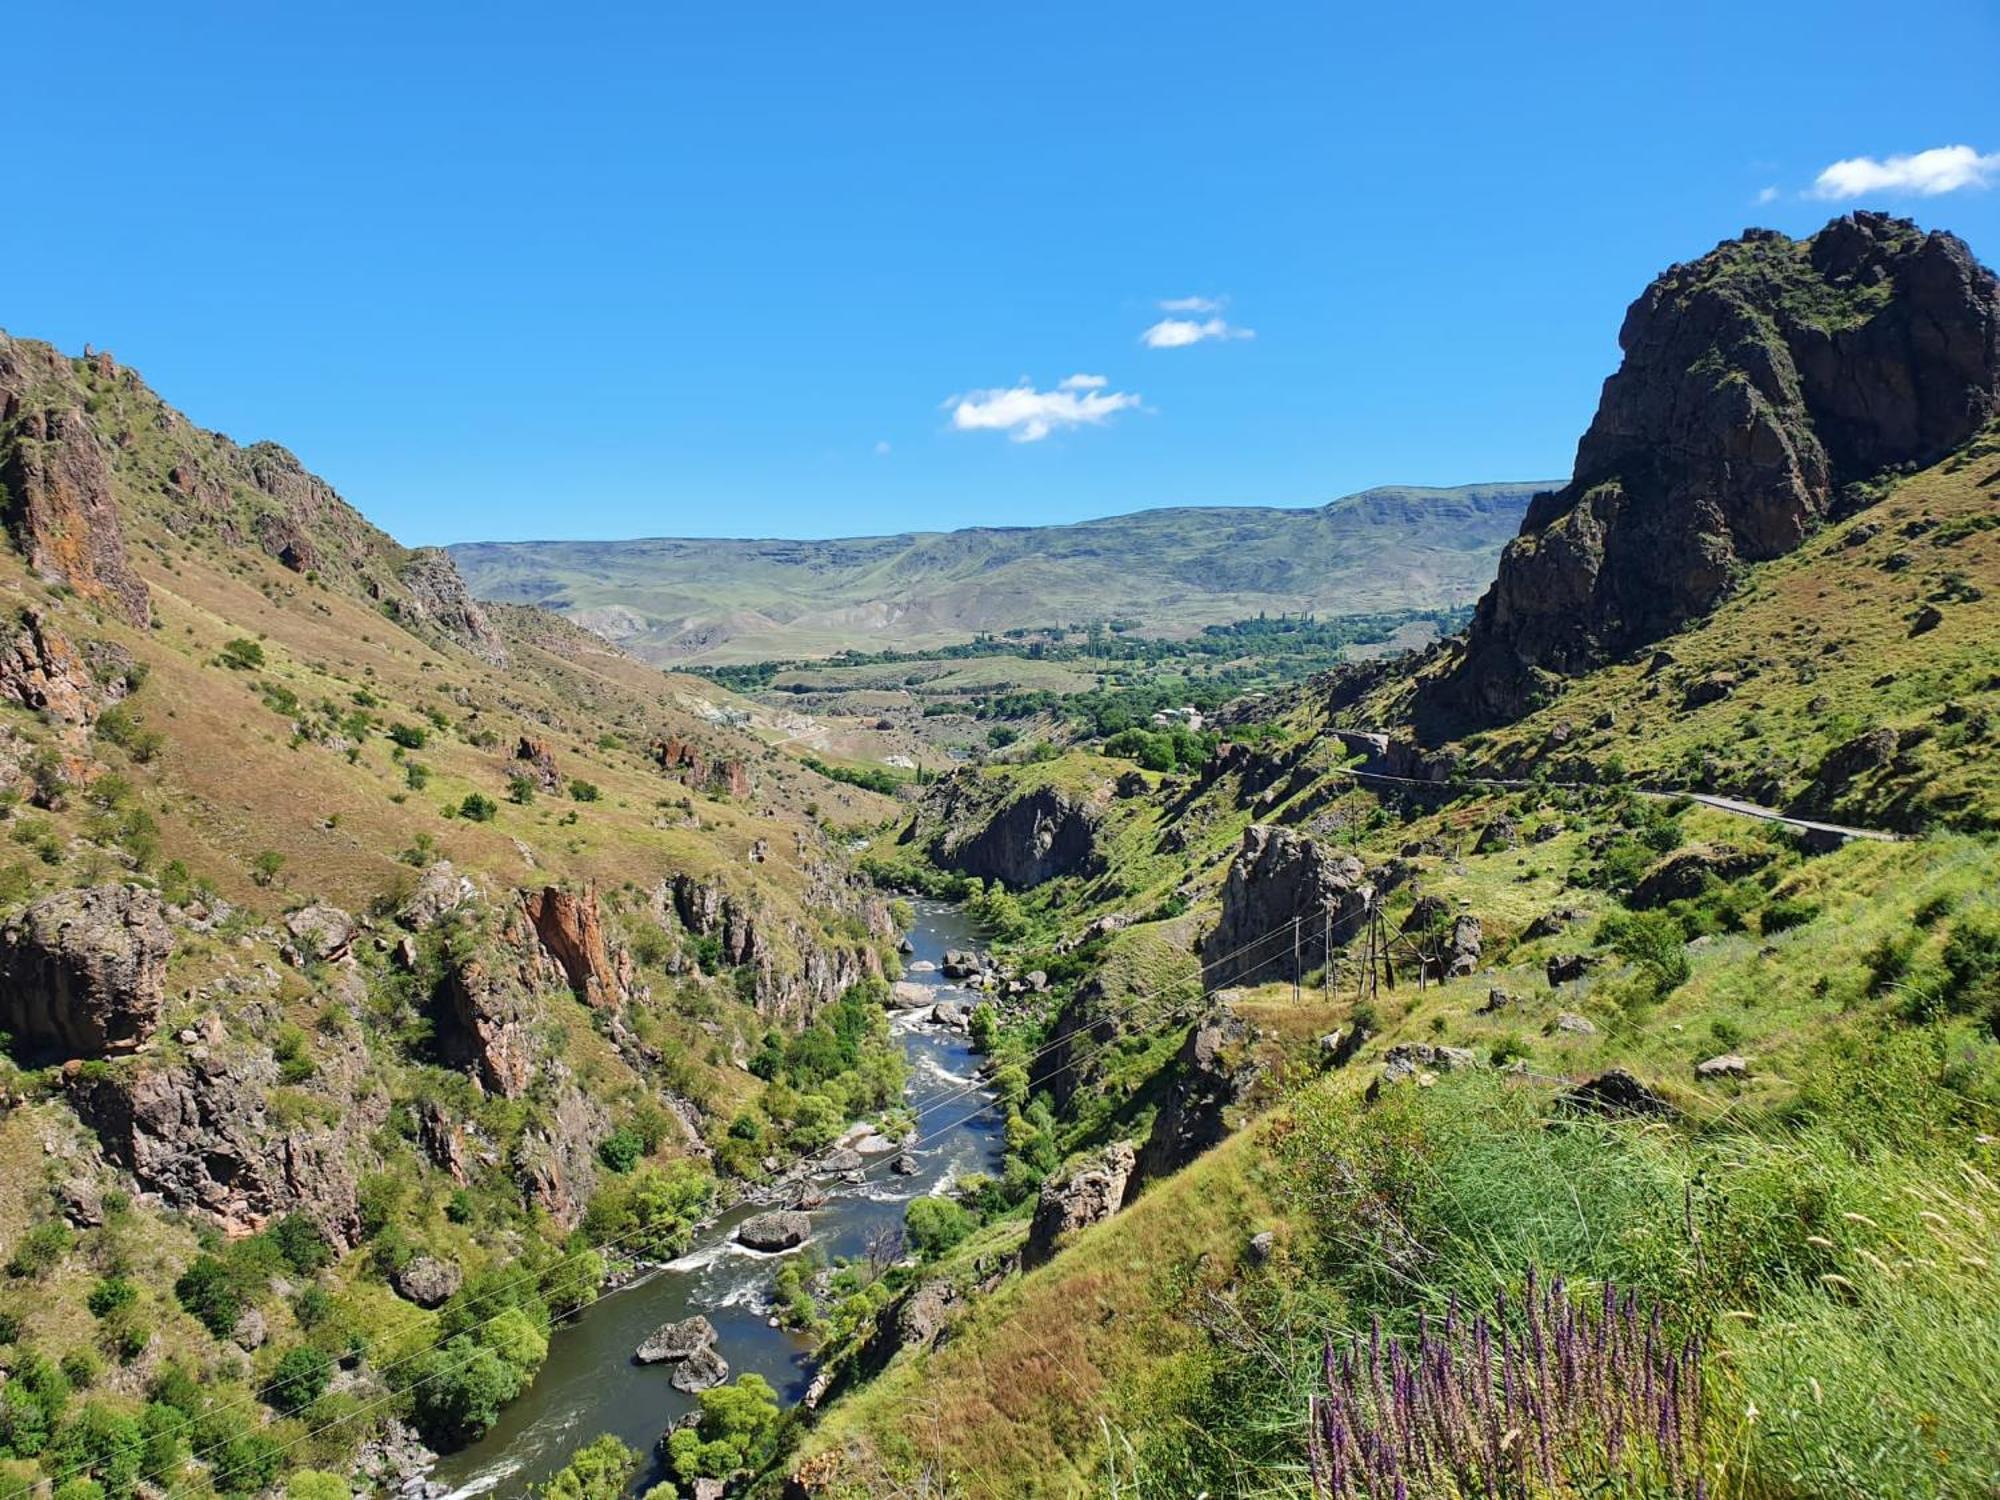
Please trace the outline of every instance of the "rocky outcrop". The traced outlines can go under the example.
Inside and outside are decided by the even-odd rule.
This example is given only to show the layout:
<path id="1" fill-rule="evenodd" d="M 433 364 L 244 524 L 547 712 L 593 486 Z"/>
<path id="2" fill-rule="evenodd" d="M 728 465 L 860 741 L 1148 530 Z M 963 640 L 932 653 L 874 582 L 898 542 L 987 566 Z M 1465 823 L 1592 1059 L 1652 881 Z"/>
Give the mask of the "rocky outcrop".
<path id="1" fill-rule="evenodd" d="M 357 1176 L 375 1157 L 368 1138 L 387 1118 L 389 1100 L 368 1079 L 368 1056 L 361 1040 L 320 1035 L 314 1042 L 315 1075 L 304 1088 L 281 1089 L 278 1064 L 269 1049 L 219 1041 L 194 1044 L 183 1063 L 136 1060 L 105 1068 L 72 1063 L 65 1068 L 65 1085 L 79 1116 L 94 1129 L 107 1154 L 173 1208 L 205 1215 L 230 1234 L 246 1234 L 289 1212 L 304 1213 L 339 1247 L 352 1247 L 361 1237 Z"/>
<path id="2" fill-rule="evenodd" d="M 108 885 L 58 892 L 38 900 L 0 930 L 0 1025 L 27 1053 L 77 1058 L 129 1052 L 143 1044 L 156 1028 L 165 998 L 166 966 L 174 942 L 158 896 L 136 885 Z"/>
<path id="3" fill-rule="evenodd" d="M 398 604 L 398 612 L 410 623 L 431 628 L 489 665 L 506 666 L 509 658 L 503 641 L 471 595 L 449 554 L 438 548 L 420 548 L 409 553 L 400 570 L 400 581 L 407 595 Z"/>
<path id="4" fill-rule="evenodd" d="M 40 609 L 24 608 L 10 629 L 0 626 L 0 693 L 66 728 L 80 728 L 93 723 L 104 706 L 124 696 L 125 686 L 121 676 L 101 685 L 84 656 Z"/>
<path id="5" fill-rule="evenodd" d="M 753 1216 L 737 1227 L 735 1238 L 750 1249 L 768 1252 L 784 1251 L 802 1245 L 811 1237 L 811 1221 L 805 1213 L 793 1210 L 778 1210 Z"/>
<path id="6" fill-rule="evenodd" d="M 1124 1204 L 1137 1159 L 1131 1144 L 1119 1142 L 1043 1181 L 1022 1254 L 1022 1267 L 1029 1270 L 1051 1259 L 1067 1237 L 1114 1214 Z"/>
<path id="7" fill-rule="evenodd" d="M 301 967 L 315 963 L 337 963 L 349 958 L 358 929 L 354 918 L 344 911 L 325 903 L 314 903 L 288 914 L 283 921 L 287 937 L 282 951 L 288 962 Z"/>
<path id="8" fill-rule="evenodd" d="M 1774 858 L 1770 851 L 1742 848 L 1720 843 L 1689 846 L 1668 855 L 1645 872 L 1634 888 L 1627 903 L 1636 909 L 1647 909 L 1699 896 L 1711 880 L 1730 883 L 1763 868 Z"/>
<path id="9" fill-rule="evenodd" d="M 1374 894 L 1359 857 L 1328 848 L 1294 829 L 1254 824 L 1246 830 L 1223 887 L 1219 925 L 1201 941 L 1204 987 L 1211 991 L 1230 984 L 1271 982 L 1293 977 L 1292 925 L 1297 921 L 1297 968 L 1301 974 L 1325 964 L 1329 938 L 1334 947 L 1346 943 L 1359 928 Z"/>
<path id="10" fill-rule="evenodd" d="M 425 932 L 475 899 L 478 892 L 470 878 L 459 874 L 449 861 L 437 861 L 423 870 L 411 892 L 396 909 L 396 920 L 413 931 Z"/>
<path id="11" fill-rule="evenodd" d="M 980 879 L 997 881 L 1013 890 L 1027 889 L 1063 876 L 1091 874 L 1098 866 L 1097 819 L 1091 808 L 1057 789 L 1043 786 L 1006 803 L 967 836 L 941 835 L 930 843 L 929 855 L 937 864 Z"/>
<path id="12" fill-rule="evenodd" d="M 561 967 L 576 997 L 594 1007 L 615 1007 L 629 1000 L 635 973 L 629 953 L 621 947 L 614 952 L 604 937 L 598 893 L 593 885 L 579 893 L 551 886 L 524 896 L 524 907 L 540 941 Z"/>
<path id="13" fill-rule="evenodd" d="M 531 1031 L 539 1013 L 534 986 L 522 970 L 517 951 L 504 946 L 492 951 L 474 953 L 448 965 L 441 990 L 442 1003 L 437 1042 L 446 1060 L 469 1071 L 483 1087 L 506 1098 L 518 1098 L 529 1090 L 540 1053 Z"/>
<path id="14" fill-rule="evenodd" d="M 38 405 L 34 386 L 43 378 L 68 379 L 67 363 L 42 348 L 0 337 L 0 516 L 31 568 L 45 579 L 67 585 L 79 595 L 114 612 L 131 625 L 143 628 L 150 622 L 150 595 L 127 558 L 109 466 L 87 415 L 80 407 Z"/>
<path id="15" fill-rule="evenodd" d="M 525 763 L 525 773 L 544 792 L 556 792 L 562 785 L 552 748 L 546 740 L 524 735 L 519 739 L 514 753 L 516 761 Z"/>
<path id="16" fill-rule="evenodd" d="M 1878 214 L 1857 212 L 1801 242 L 1761 229 L 1662 275 L 1629 310 L 1620 337 L 1624 363 L 1608 381 L 1567 487 L 1536 498 L 1477 610 L 1462 653 L 1422 694 L 1417 718 L 1434 739 L 1468 723 L 1516 717 L 1541 698 L 1545 675 L 1579 673 L 1668 634 L 1704 614 L 1729 592 L 1741 566 L 1785 554 L 1826 519 L 1843 487 L 1895 466 L 1931 464 L 1966 442 L 2000 411 L 2000 285 L 1958 238 Z"/>
<path id="17" fill-rule="evenodd" d="M 675 1389 L 692 1394 L 721 1385 L 728 1379 L 729 1366 L 712 1346 L 699 1349 L 678 1363 L 668 1383 Z"/>
<path id="18" fill-rule="evenodd" d="M 706 1317 L 696 1315 L 663 1325 L 645 1339 L 635 1350 L 634 1361 L 644 1364 L 682 1361 L 716 1344 L 718 1333 Z"/>
<path id="19" fill-rule="evenodd" d="M 884 979 L 880 955 L 872 945 L 851 945 L 830 940 L 824 932 L 783 916 L 734 891 L 718 880 L 681 872 L 663 881 L 652 896 L 654 913 L 663 923 L 676 922 L 696 937 L 717 939 L 722 963 L 732 968 L 749 967 L 755 976 L 755 1003 L 765 1017 L 801 1025 L 856 984 Z M 892 929 L 886 909 L 874 901 L 855 902 L 846 890 L 825 891 L 828 902 L 859 916 L 870 931 L 885 937 Z"/>
<path id="20" fill-rule="evenodd" d="M 741 760 L 714 756 L 692 741 L 679 736 L 664 736 L 653 741 L 649 749 L 660 769 L 691 789 L 713 796 L 725 796 L 740 799 L 747 797 L 752 789 L 747 766 Z"/>
<path id="21" fill-rule="evenodd" d="M 1223 1007 L 1195 1025 L 1176 1056 L 1166 1094 L 1154 1118 L 1152 1129 L 1138 1154 L 1136 1168 L 1125 1191 L 1129 1202 L 1145 1184 L 1176 1171 L 1226 1139 L 1236 1121 L 1232 1117 L 1261 1072 L 1250 1052 L 1251 1030 L 1247 1023 Z"/>
<path id="22" fill-rule="evenodd" d="M 530 1199 L 566 1230 L 578 1226 L 597 1183 L 597 1147 L 611 1132 L 610 1120 L 602 1105 L 578 1086 L 564 1065 L 555 1062 L 542 1070 L 554 1081 L 553 1100 L 535 1125 L 530 1126 L 514 1149 L 514 1172 Z"/>

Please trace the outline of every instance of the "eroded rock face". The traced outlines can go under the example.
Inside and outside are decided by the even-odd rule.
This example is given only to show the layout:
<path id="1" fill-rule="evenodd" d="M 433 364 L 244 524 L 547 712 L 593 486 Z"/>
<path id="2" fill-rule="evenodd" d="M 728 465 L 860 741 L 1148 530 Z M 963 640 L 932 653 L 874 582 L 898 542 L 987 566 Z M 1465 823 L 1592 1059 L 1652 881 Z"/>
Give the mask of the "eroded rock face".
<path id="1" fill-rule="evenodd" d="M 748 769 L 740 760 L 714 756 L 694 742 L 679 736 L 668 736 L 652 741 L 651 753 L 663 772 L 678 779 L 684 786 L 715 796 L 728 796 L 739 800 L 748 796 L 752 789 Z"/>
<path id="2" fill-rule="evenodd" d="M 1461 913 L 1436 896 L 1420 896 L 1400 930 L 1418 951 L 1427 976 L 1440 979 L 1465 977 L 1477 971 L 1483 950 L 1483 923 L 1471 913 Z"/>
<path id="3" fill-rule="evenodd" d="M 515 1151 L 515 1174 L 531 1199 L 565 1229 L 574 1228 L 581 1220 L 598 1180 L 596 1148 L 611 1132 L 610 1120 L 603 1107 L 576 1084 L 565 1067 L 557 1063 L 550 1068 L 557 1081 L 552 1104 L 539 1123 L 526 1130 Z"/>
<path id="4" fill-rule="evenodd" d="M 1479 606 L 1460 658 L 1422 697 L 1418 717 L 1433 737 L 1465 723 L 1516 717 L 1538 701 L 1542 673 L 1576 674 L 1663 636 L 1707 612 L 1729 592 L 1740 565 L 1782 555 L 1821 524 L 1841 487 L 1899 464 L 1930 464 L 1966 442 L 2000 411 L 2000 286 L 1959 239 L 1879 214 L 1857 212 L 1801 242 L 1761 229 L 1662 275 L 1629 310 L 1620 338 L 1625 360 L 1608 382 L 1566 488 L 1537 497 Z"/>
<path id="5" fill-rule="evenodd" d="M 1258 1079 L 1260 1070 L 1249 1054 L 1250 1026 L 1225 1008 L 1211 1014 L 1192 1029 L 1177 1055 L 1166 1096 L 1154 1118 L 1152 1129 L 1138 1154 L 1136 1168 L 1125 1191 L 1129 1202 L 1146 1183 L 1171 1174 L 1226 1139 L 1234 1123 L 1230 1115 Z"/>
<path id="6" fill-rule="evenodd" d="M 267 1048 L 197 1045 L 184 1063 L 167 1064 L 136 1060 L 98 1073 L 74 1063 L 65 1069 L 65 1082 L 78 1115 L 95 1130 L 108 1155 L 173 1207 L 207 1215 L 231 1234 L 250 1234 L 274 1218 L 296 1210 L 314 1220 L 334 1244 L 350 1249 L 361 1237 L 356 1175 L 375 1159 L 367 1138 L 387 1118 L 388 1099 L 367 1082 L 368 1059 L 362 1042 L 321 1037 L 315 1040 L 316 1073 L 304 1091 L 313 1102 L 311 1110 L 273 1113 L 271 1102 L 280 1082 L 277 1063 Z"/>
<path id="7" fill-rule="evenodd" d="M 1120 1141 L 1043 1182 L 1022 1254 L 1023 1269 L 1031 1269 L 1051 1259 L 1069 1235 L 1112 1216 L 1124 1203 L 1137 1159 L 1132 1146 Z"/>
<path id="8" fill-rule="evenodd" d="M 101 686 L 83 655 L 43 611 L 27 607 L 10 629 L 0 626 L 0 693 L 68 728 L 79 728 L 93 723 L 104 705 L 125 695 L 122 678 Z"/>
<path id="9" fill-rule="evenodd" d="M 1301 974 L 1325 963 L 1328 937 L 1336 948 L 1354 935 L 1364 917 L 1372 891 L 1359 857 L 1332 849 L 1293 829 L 1254 824 L 1247 829 L 1224 885 L 1218 927 L 1201 941 L 1204 986 L 1211 991 L 1230 984 L 1274 982 L 1292 977 L 1294 957 L 1290 935 L 1295 918 L 1298 922 L 1298 967 Z"/>
<path id="10" fill-rule="evenodd" d="M 58 892 L 40 899 L 0 930 L 0 1026 L 28 1051 L 66 1057 L 92 1057 L 129 1052 L 143 1044 L 156 1028 L 165 996 L 166 966 L 174 942 L 159 897 L 137 885 L 108 885 Z"/>
<path id="11" fill-rule="evenodd" d="M 1628 903 L 1639 910 L 1699 896 L 1710 878 L 1729 883 L 1763 868 L 1774 856 L 1767 850 L 1747 849 L 1721 843 L 1696 845 L 1673 852 L 1651 867 L 1635 886 Z"/>
<path id="12" fill-rule="evenodd" d="M 515 759 L 525 763 L 525 771 L 544 792 L 556 792 L 560 787 L 561 783 L 552 748 L 547 741 L 523 735 L 516 746 Z"/>
<path id="13" fill-rule="evenodd" d="M 150 622 L 150 596 L 127 558 L 108 464 L 84 411 L 76 407 L 34 408 L 27 387 L 37 373 L 31 350 L 0 335 L 0 514 L 30 566 L 44 578 L 65 584 L 141 629 Z"/>
<path id="14" fill-rule="evenodd" d="M 598 894 L 594 886 L 577 893 L 551 885 L 524 897 L 524 906 L 540 941 L 561 967 L 578 998 L 595 1007 L 623 1005 L 629 997 L 632 963 L 622 949 L 614 956 L 604 938 Z"/>
<path id="15" fill-rule="evenodd" d="M 421 548 L 411 552 L 401 568 L 400 580 L 408 594 L 401 610 L 417 623 L 431 627 L 483 661 L 499 667 L 508 664 L 506 645 L 471 595 L 450 556 L 439 548 Z"/>
<path id="16" fill-rule="evenodd" d="M 929 854 L 938 864 L 981 879 L 996 880 L 1013 890 L 1028 889 L 1062 876 L 1085 874 L 1094 870 L 1098 862 L 1096 817 L 1089 808 L 1053 788 L 1038 788 L 1005 805 L 971 835 L 955 840 L 943 838 L 933 841 Z"/>

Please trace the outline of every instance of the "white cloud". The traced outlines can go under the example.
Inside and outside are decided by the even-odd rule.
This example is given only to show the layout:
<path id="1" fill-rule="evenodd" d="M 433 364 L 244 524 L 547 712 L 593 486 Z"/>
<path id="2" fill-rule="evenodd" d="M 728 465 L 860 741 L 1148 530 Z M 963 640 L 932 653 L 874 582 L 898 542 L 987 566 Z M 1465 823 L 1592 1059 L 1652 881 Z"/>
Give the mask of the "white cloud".
<path id="1" fill-rule="evenodd" d="M 1217 313 L 1225 306 L 1226 299 L 1196 296 L 1161 300 L 1158 305 L 1161 310 L 1172 313 Z"/>
<path id="2" fill-rule="evenodd" d="M 1757 193 L 1755 201 L 1760 205 L 1770 204 L 1778 199 L 1781 195 L 1781 190 L 1775 186 L 1766 186 Z"/>
<path id="3" fill-rule="evenodd" d="M 1210 317 L 1201 321 L 1173 318 L 1163 319 L 1144 330 L 1139 338 L 1148 348 L 1165 349 L 1185 347 L 1209 340 L 1233 340 L 1255 338 L 1254 330 L 1231 325 L 1220 317 Z"/>
<path id="4" fill-rule="evenodd" d="M 1863 156 L 1836 161 L 1819 174 L 1805 196 L 1823 200 L 1846 200 L 1877 193 L 1934 196 L 1967 188 L 1983 188 L 2000 176 L 2000 153 L 1982 154 L 1967 145 L 1950 145 L 1907 155 L 1893 155 L 1880 160 Z"/>
<path id="5" fill-rule="evenodd" d="M 878 440 L 873 447 L 873 451 L 876 456 L 886 456 L 892 451 L 890 443 L 886 440 Z"/>
<path id="6" fill-rule="evenodd" d="M 988 430 L 1006 432 L 1012 442 L 1025 443 L 1040 441 L 1059 429 L 1101 425 L 1118 412 L 1139 406 L 1139 394 L 1105 391 L 1106 377 L 1078 373 L 1061 381 L 1053 391 L 1039 391 L 1026 381 L 1014 387 L 978 390 L 948 398 L 944 404 L 951 412 L 952 426 L 959 431 Z"/>

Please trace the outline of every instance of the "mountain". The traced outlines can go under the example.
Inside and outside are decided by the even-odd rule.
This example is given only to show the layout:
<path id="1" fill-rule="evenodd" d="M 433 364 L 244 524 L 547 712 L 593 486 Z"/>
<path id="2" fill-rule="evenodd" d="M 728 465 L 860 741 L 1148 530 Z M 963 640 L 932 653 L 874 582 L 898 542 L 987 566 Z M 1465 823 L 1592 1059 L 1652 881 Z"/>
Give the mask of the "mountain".
<path id="1" fill-rule="evenodd" d="M 1567 486 L 1537 499 L 1500 557 L 1497 580 L 1481 600 L 1463 649 L 1422 699 L 1428 719 L 1514 717 L 1548 688 L 1550 674 L 1571 675 L 1648 644 L 1702 616 L 1735 587 L 1746 566 L 1788 553 L 1831 516 L 1853 512 L 1885 476 L 1932 464 L 1970 440 L 2000 409 L 2000 284 L 1957 237 L 1877 213 L 1855 213 L 1798 242 L 1773 231 L 1754 232 L 1661 275 L 1630 308 L 1619 337 L 1625 360 L 1609 380 Z"/>
<path id="2" fill-rule="evenodd" d="M 661 539 L 603 542 L 461 543 L 448 550 L 477 596 L 558 610 L 649 661 L 728 662 L 830 654 L 841 649 L 924 648 L 961 641 L 977 633 L 1124 617 L 1162 628 L 1181 628 L 1288 611 L 1327 615 L 1463 606 L 1489 581 L 1499 548 L 1516 530 L 1531 496 L 1547 484 L 1517 483 L 1440 488 L 1378 487 L 1314 509 L 1223 507 L 1158 509 L 1065 526 L 974 529 L 823 541 Z"/>

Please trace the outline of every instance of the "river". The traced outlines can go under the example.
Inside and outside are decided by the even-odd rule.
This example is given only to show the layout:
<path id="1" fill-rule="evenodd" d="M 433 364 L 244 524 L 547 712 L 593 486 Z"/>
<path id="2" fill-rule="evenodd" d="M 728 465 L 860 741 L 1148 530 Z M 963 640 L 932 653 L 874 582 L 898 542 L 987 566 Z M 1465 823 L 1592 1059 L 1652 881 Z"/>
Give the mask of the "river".
<path id="1" fill-rule="evenodd" d="M 714 1324 L 731 1375 L 754 1371 L 768 1379 L 788 1406 L 801 1398 L 812 1375 L 811 1355 L 800 1337 L 768 1325 L 767 1293 L 781 1254 L 759 1254 L 733 1242 L 734 1226 L 769 1204 L 745 1203 L 700 1232 L 689 1252 L 660 1271 L 600 1299 L 553 1335 L 547 1359 L 528 1392 L 506 1409 L 484 1438 L 443 1458 L 431 1476 L 458 1497 L 524 1495 L 562 1467 L 576 1448 L 607 1432 L 649 1455 L 663 1431 L 695 1405 L 695 1398 L 670 1388 L 671 1364 L 641 1366 L 631 1358 L 637 1345 L 661 1325 L 700 1312 Z M 907 1057 L 906 1103 L 918 1116 L 917 1174 L 905 1177 L 888 1172 L 886 1155 L 869 1158 L 865 1182 L 855 1186 L 821 1177 L 829 1201 L 811 1213 L 814 1243 L 829 1261 L 862 1253 L 873 1230 L 901 1222 L 908 1202 L 972 1172 L 998 1172 L 1004 1145 L 1003 1127 L 984 1093 L 967 1094 L 978 1060 L 964 1035 L 920 1022 L 925 1010 L 891 1012 L 891 1026 Z M 975 947 L 980 936 L 955 905 L 918 901 L 904 978 L 940 990 L 939 998 L 970 1001 L 935 970 L 907 972 L 909 964 L 940 964 L 946 949 Z"/>

